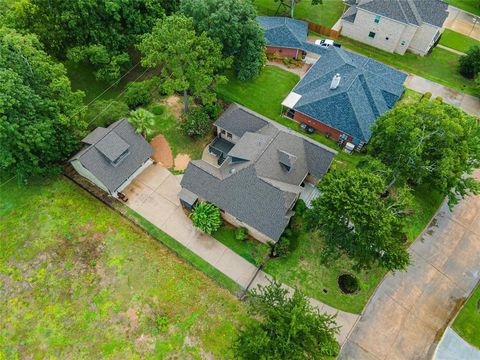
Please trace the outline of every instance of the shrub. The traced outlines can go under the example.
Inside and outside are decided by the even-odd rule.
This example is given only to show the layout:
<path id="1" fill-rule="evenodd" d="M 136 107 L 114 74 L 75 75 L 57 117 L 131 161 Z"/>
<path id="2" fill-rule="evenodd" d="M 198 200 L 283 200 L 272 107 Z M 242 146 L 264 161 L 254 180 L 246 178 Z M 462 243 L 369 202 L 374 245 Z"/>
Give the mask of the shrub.
<path id="1" fill-rule="evenodd" d="M 427 100 L 431 99 L 432 95 L 432 93 L 431 92 L 427 92 L 423 94 L 422 95 L 420 100 Z"/>
<path id="2" fill-rule="evenodd" d="M 132 108 L 140 106 L 144 106 L 148 104 L 152 101 L 152 96 L 150 86 L 146 80 L 142 82 L 133 82 L 129 84 L 126 91 L 124 95 L 125 102 Z"/>
<path id="3" fill-rule="evenodd" d="M 279 240 L 279 241 L 275 243 L 271 242 L 268 243 L 270 247 L 270 256 L 276 258 L 280 257 L 284 257 L 288 255 L 290 250 L 290 240 L 286 237 L 282 236 Z"/>
<path id="4" fill-rule="evenodd" d="M 151 112 L 155 115 L 159 116 L 164 114 L 166 110 L 166 106 L 164 105 L 156 105 L 151 108 Z"/>
<path id="5" fill-rule="evenodd" d="M 235 239 L 239 241 L 243 241 L 247 239 L 248 230 L 244 227 L 239 227 L 235 229 Z"/>
<path id="6" fill-rule="evenodd" d="M 222 224 L 222 220 L 220 210 L 214 205 L 210 203 L 206 202 L 202 202 L 195 206 L 195 207 L 190 215 L 190 217 L 194 225 L 201 230 L 210 235 L 214 232 L 218 230 Z"/>
<path id="7" fill-rule="evenodd" d="M 217 119 L 222 111 L 222 107 L 215 103 L 212 104 L 208 104 L 204 106 L 204 108 L 209 117 L 214 121 Z"/>
<path id="8" fill-rule="evenodd" d="M 89 123 L 89 127 L 92 128 L 101 126 L 102 127 L 106 127 L 112 123 L 129 115 L 129 111 L 128 105 L 121 101 L 109 100 L 98 100 L 89 106 L 85 116 L 85 120 Z"/>
<path id="9" fill-rule="evenodd" d="M 468 51 L 466 55 L 460 57 L 459 62 L 459 70 L 462 75 L 467 78 L 472 79 L 480 72 L 480 46 L 472 46 Z"/>
<path id="10" fill-rule="evenodd" d="M 296 204 L 294 209 L 296 214 L 300 216 L 303 216 L 307 209 L 307 207 L 305 203 L 302 199 L 299 199 Z"/>
<path id="11" fill-rule="evenodd" d="M 184 135 L 192 137 L 202 137 L 208 134 L 212 127 L 212 122 L 204 108 L 201 107 L 191 108 L 187 114 L 184 114 L 182 123 L 180 125 L 180 129 Z"/>

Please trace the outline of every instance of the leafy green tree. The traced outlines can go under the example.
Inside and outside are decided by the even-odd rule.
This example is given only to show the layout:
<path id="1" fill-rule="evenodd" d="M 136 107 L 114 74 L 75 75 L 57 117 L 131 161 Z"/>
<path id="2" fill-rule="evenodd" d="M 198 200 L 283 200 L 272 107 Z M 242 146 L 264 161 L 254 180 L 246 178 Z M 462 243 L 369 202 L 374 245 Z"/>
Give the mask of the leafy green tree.
<path id="1" fill-rule="evenodd" d="M 201 230 L 210 235 L 214 232 L 218 230 L 222 224 L 222 220 L 220 210 L 214 205 L 210 203 L 206 202 L 201 202 L 195 206 L 193 210 L 190 214 L 190 217 L 194 225 Z"/>
<path id="2" fill-rule="evenodd" d="M 89 128 L 104 127 L 108 126 L 114 122 L 122 118 L 128 117 L 130 111 L 129 107 L 125 103 L 121 101 L 111 100 L 98 100 L 93 103 L 89 105 L 84 117 L 87 122 L 88 123 L 93 120 L 93 122 L 89 124 Z"/>
<path id="3" fill-rule="evenodd" d="M 274 2 L 279 3 L 279 8 L 278 6 L 277 13 L 281 7 L 283 7 L 290 10 L 290 18 L 294 18 L 294 13 L 295 5 L 299 3 L 302 0 L 273 0 Z M 323 4 L 323 0 L 311 0 L 311 4 L 314 5 L 319 5 Z"/>
<path id="4" fill-rule="evenodd" d="M 205 0 L 201 1 L 193 0 L 183 0 L 181 4 L 181 11 L 187 16 L 193 18 L 194 25 L 197 33 L 205 32 L 213 39 L 221 43 L 223 47 L 223 53 L 225 57 L 233 56 L 233 69 L 238 79 L 243 81 L 250 80 L 258 76 L 265 62 L 265 42 L 263 29 L 256 20 L 256 12 L 251 1 L 227 0 Z"/>
<path id="5" fill-rule="evenodd" d="M 21 179 L 26 179 L 31 176 L 57 173 L 61 168 L 61 164 L 78 147 L 78 141 L 86 125 L 81 119 L 81 111 L 84 94 L 80 92 L 73 92 L 63 64 L 57 64 L 44 52 L 38 39 L 32 35 L 22 35 L 12 29 L 0 27 L 0 170 L 17 175 Z"/>
<path id="6" fill-rule="evenodd" d="M 194 137 L 202 137 L 207 135 L 212 129 L 212 122 L 208 115 L 204 109 L 200 107 L 196 107 L 191 109 L 188 113 L 183 116 L 183 119 L 179 127 L 183 134 L 187 136 Z"/>
<path id="7" fill-rule="evenodd" d="M 408 180 L 415 183 L 427 182 L 431 184 L 449 198 L 450 205 L 456 204 L 459 199 L 470 193 L 479 193 L 479 184 L 470 175 L 480 164 L 480 128 L 477 119 L 450 105 L 437 102 L 422 101 L 415 104 L 398 106 L 378 119 L 373 128 L 373 134 L 369 146 L 369 153 L 377 158 L 392 169 L 395 177 L 402 182 Z"/>
<path id="8" fill-rule="evenodd" d="M 215 102 L 216 97 L 214 89 L 215 85 L 226 82 L 226 77 L 218 74 L 230 64 L 230 60 L 224 60 L 221 51 L 221 45 L 215 42 L 204 33 L 197 35 L 194 29 L 192 20 L 183 15 L 172 15 L 158 22 L 151 33 L 142 36 L 142 40 L 138 47 L 143 55 L 142 64 L 147 67 L 161 69 L 161 75 L 164 81 L 163 86 L 165 92 L 170 93 L 177 91 L 184 93 L 185 112 L 188 112 L 188 92 L 202 100 L 204 104 Z"/>
<path id="9" fill-rule="evenodd" d="M 291 360 L 310 359 L 329 359 L 338 355 L 339 346 L 334 336 L 340 331 L 335 322 L 335 317 L 325 314 L 320 314 L 318 310 L 312 307 L 307 297 L 297 290 L 292 296 L 288 296 L 288 290 L 281 287 L 280 283 L 274 282 L 268 286 L 262 286 L 250 293 L 248 301 L 250 314 L 255 318 L 241 330 L 234 346 L 236 358 L 248 360 L 264 360 L 268 359 L 277 360 L 287 359 Z"/>
<path id="10" fill-rule="evenodd" d="M 155 119 L 153 114 L 145 109 L 139 108 L 130 112 L 129 121 L 135 128 L 137 133 L 139 133 L 146 138 L 150 134 L 151 134 L 155 125 Z"/>
<path id="11" fill-rule="evenodd" d="M 139 35 L 149 32 L 158 18 L 162 17 L 164 13 L 162 2 L 147 0 L 124 1 L 120 0 L 99 1 L 81 0 L 22 0 L 16 5 L 11 16 L 16 27 L 27 30 L 36 34 L 45 46 L 48 53 L 62 60 L 67 56 L 76 62 L 87 61 L 94 65 L 97 70 L 96 77 L 100 79 L 111 81 L 116 80 L 130 63 L 128 51 L 131 46 L 136 43 Z"/>
<path id="12" fill-rule="evenodd" d="M 471 46 L 466 55 L 461 56 L 459 60 L 459 70 L 462 75 L 467 78 L 472 79 L 480 72 L 480 46 Z"/>
<path id="13" fill-rule="evenodd" d="M 342 251 L 354 260 L 358 269 L 368 269 L 377 264 L 388 270 L 401 270 L 406 268 L 409 263 L 409 255 L 403 243 L 404 239 L 404 222 L 411 199 L 408 189 L 404 188 L 397 189 L 396 196 L 383 196 L 387 183 L 385 179 L 380 176 L 363 169 L 347 169 L 347 170 L 331 172 L 325 176 L 320 184 L 321 195 L 312 202 L 313 208 L 307 211 L 305 218 L 310 229 L 318 229 L 326 241 L 327 251 L 324 258 L 338 257 Z"/>

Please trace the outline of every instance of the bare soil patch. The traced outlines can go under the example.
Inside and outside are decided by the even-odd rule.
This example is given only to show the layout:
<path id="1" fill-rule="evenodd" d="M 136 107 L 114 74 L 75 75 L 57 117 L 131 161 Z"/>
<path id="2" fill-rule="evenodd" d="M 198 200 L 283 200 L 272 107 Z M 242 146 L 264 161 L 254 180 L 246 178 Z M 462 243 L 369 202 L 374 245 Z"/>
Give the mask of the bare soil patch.
<path id="1" fill-rule="evenodd" d="M 177 120 L 180 120 L 182 116 L 184 107 L 182 98 L 180 96 L 176 95 L 172 95 L 162 100 L 159 102 L 168 106 L 171 112 Z"/>
<path id="2" fill-rule="evenodd" d="M 152 139 L 150 143 L 153 149 L 152 159 L 164 167 L 168 168 L 172 167 L 174 163 L 172 151 L 167 141 L 163 135 L 158 135 Z"/>
<path id="3" fill-rule="evenodd" d="M 185 170 L 187 167 L 190 160 L 190 156 L 187 154 L 179 154 L 175 157 L 174 161 L 175 169 L 178 170 Z"/>

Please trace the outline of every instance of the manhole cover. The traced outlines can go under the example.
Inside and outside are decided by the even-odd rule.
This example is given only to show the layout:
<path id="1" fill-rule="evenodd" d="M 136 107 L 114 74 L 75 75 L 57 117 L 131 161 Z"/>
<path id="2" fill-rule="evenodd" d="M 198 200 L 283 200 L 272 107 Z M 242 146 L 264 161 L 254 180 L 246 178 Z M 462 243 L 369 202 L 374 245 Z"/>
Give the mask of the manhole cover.
<path id="1" fill-rule="evenodd" d="M 338 277 L 338 284 L 341 291 L 345 294 L 352 294 L 358 291 L 359 289 L 359 283 L 357 278 L 349 274 L 343 274 Z"/>

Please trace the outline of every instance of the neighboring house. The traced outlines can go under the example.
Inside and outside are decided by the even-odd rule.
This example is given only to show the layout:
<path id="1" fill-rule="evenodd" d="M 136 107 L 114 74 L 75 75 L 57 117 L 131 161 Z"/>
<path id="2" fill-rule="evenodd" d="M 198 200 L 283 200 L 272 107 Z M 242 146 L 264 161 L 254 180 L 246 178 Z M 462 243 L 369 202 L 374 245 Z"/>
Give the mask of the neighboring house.
<path id="1" fill-rule="evenodd" d="M 266 44 L 266 53 L 269 54 L 278 53 L 279 56 L 300 59 L 304 57 L 305 53 L 303 44 L 307 38 L 308 30 L 308 26 L 306 22 L 284 17 L 278 17 L 258 16 L 257 20 L 263 28 L 265 32 Z"/>
<path id="2" fill-rule="evenodd" d="M 404 54 L 407 50 L 423 56 L 427 54 L 440 36 L 443 24 L 448 15 L 446 3 L 440 0 L 346 0 L 347 5 L 351 5 L 341 18 L 341 34 L 351 38 L 392 53 Z"/>
<path id="3" fill-rule="evenodd" d="M 322 55 L 282 103 L 284 107 L 284 115 L 299 122 L 307 125 L 341 143 L 352 143 L 358 151 L 371 138 L 371 127 L 379 116 L 383 114 L 393 107 L 404 91 L 403 83 L 408 75 L 371 59 L 334 47 L 330 47 L 324 51 Z"/>
<path id="4" fill-rule="evenodd" d="M 251 235 L 262 242 L 278 241 L 294 213 L 293 208 L 297 200 L 301 197 L 309 207 L 312 199 L 319 195 L 315 186 L 328 170 L 335 155 L 335 151 L 247 109 L 235 104 L 229 107 L 215 123 L 217 136 L 205 149 L 201 160 L 191 161 L 188 166 L 181 182 L 182 189 L 179 195 L 180 201 L 185 208 L 190 209 L 199 201 L 208 201 L 220 208 L 224 219 L 233 225 L 246 227 Z"/>
<path id="5" fill-rule="evenodd" d="M 154 162 L 150 157 L 153 151 L 151 146 L 141 135 L 136 133 L 134 127 L 129 123 L 127 119 L 123 119 L 111 124 L 108 128 L 98 127 L 82 140 L 85 145 L 83 149 L 69 160 L 77 172 L 111 195 L 117 197 L 120 192 L 137 176 L 150 165 Z"/>

